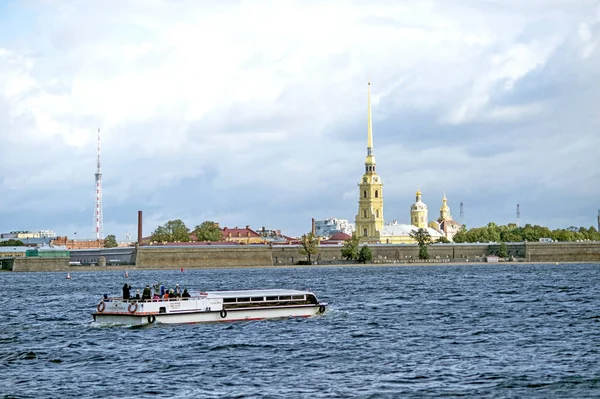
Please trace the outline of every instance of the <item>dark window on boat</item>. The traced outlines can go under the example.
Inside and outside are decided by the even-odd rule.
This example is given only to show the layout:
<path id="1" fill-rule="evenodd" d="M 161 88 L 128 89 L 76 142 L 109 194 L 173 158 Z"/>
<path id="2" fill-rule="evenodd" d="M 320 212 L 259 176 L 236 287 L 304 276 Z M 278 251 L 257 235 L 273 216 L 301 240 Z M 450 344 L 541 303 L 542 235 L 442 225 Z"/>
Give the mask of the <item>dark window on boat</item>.
<path id="1" fill-rule="evenodd" d="M 310 294 L 308 295 L 307 296 L 307 301 L 312 304 L 317 304 L 318 302 L 315 296 Z"/>
<path id="2" fill-rule="evenodd" d="M 166 313 L 166 307 L 160 307 L 159 309 L 159 313 Z"/>
<path id="3" fill-rule="evenodd" d="M 282 300 L 290 300 L 291 298 L 291 296 L 280 296 L 279 299 Z"/>
<path id="4" fill-rule="evenodd" d="M 294 295 L 293 294 L 292 299 L 300 299 L 300 300 L 304 299 L 304 295 Z"/>
<path id="5" fill-rule="evenodd" d="M 249 302 L 250 300 L 251 299 L 246 297 L 244 298 L 237 298 L 237 302 Z"/>
<path id="6" fill-rule="evenodd" d="M 274 301 L 278 300 L 278 297 L 276 296 L 267 296 L 266 299 L 268 301 Z"/>
<path id="7" fill-rule="evenodd" d="M 226 303 L 229 303 L 236 302 L 236 298 L 224 298 L 224 300 L 222 300 Z"/>
<path id="8" fill-rule="evenodd" d="M 251 300 L 253 302 L 261 302 L 265 299 L 262 297 L 252 297 Z"/>

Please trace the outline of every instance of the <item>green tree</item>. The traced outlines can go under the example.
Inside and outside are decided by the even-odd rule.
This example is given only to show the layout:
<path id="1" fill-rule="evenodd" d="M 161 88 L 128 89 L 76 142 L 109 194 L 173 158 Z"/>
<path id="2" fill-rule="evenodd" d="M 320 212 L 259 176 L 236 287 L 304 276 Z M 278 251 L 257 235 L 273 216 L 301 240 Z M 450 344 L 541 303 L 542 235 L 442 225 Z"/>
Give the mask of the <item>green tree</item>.
<path id="1" fill-rule="evenodd" d="M 342 258 L 348 260 L 357 260 L 359 255 L 359 240 L 357 236 L 354 236 L 349 239 L 345 241 L 342 247 L 341 252 Z"/>
<path id="2" fill-rule="evenodd" d="M 318 237 L 311 232 L 307 234 L 303 235 L 300 241 L 301 248 L 299 250 L 299 254 L 308 256 L 308 262 L 311 263 L 311 256 L 317 254 L 318 250 L 319 242 Z"/>
<path id="3" fill-rule="evenodd" d="M 105 238 L 104 245 L 105 248 L 110 248 L 117 247 L 118 245 L 115 235 L 111 234 Z"/>
<path id="4" fill-rule="evenodd" d="M 427 246 L 432 242 L 431 237 L 428 231 L 423 228 L 419 228 L 419 229 L 411 231 L 409 235 L 416 241 L 419 246 L 419 259 L 429 259 L 428 250 Z"/>
<path id="5" fill-rule="evenodd" d="M 507 246 L 505 242 L 501 242 L 499 247 L 499 251 L 498 256 L 502 258 L 506 258 L 508 255 L 508 251 Z"/>
<path id="6" fill-rule="evenodd" d="M 443 236 L 438 239 L 437 239 L 436 243 L 451 243 L 451 242 L 447 237 Z"/>
<path id="7" fill-rule="evenodd" d="M 5 241 L 0 241 L 0 246 L 23 246 L 24 244 L 21 240 L 15 239 L 9 239 Z"/>
<path id="8" fill-rule="evenodd" d="M 360 251 L 358 255 L 358 261 L 362 262 L 363 263 L 371 262 L 373 258 L 372 252 L 370 248 L 366 245 L 363 245 L 360 250 Z"/>
<path id="9" fill-rule="evenodd" d="M 193 232 L 196 236 L 198 241 L 222 241 L 223 237 L 222 230 L 218 226 L 218 224 L 212 221 L 206 221 L 197 226 L 196 226 Z"/>
<path id="10" fill-rule="evenodd" d="M 153 241 L 162 242 L 173 242 L 178 241 L 183 242 L 187 242 L 190 240 L 189 235 L 189 230 L 186 226 L 184 222 L 179 219 L 171 220 L 160 226 L 152 233 L 151 238 Z"/>
<path id="11" fill-rule="evenodd" d="M 467 239 L 467 230 L 466 225 L 462 225 L 458 232 L 453 236 L 453 241 L 456 243 L 464 243 L 468 242 Z"/>

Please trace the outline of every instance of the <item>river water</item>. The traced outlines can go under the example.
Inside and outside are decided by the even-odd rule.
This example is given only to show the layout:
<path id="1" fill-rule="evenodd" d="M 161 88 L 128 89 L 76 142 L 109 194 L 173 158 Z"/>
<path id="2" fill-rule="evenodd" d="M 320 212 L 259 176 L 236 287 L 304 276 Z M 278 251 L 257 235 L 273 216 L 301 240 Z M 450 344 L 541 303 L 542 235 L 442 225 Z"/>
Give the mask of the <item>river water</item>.
<path id="1" fill-rule="evenodd" d="M 478 397 L 600 397 L 600 264 L 500 265 L 369 267 L 316 267 L 191 270 L 130 271 L 126 281 L 124 271 L 104 272 L 71 272 L 72 280 L 65 280 L 65 273 L 0 273 L 0 396 L 7 398 L 64 398 L 69 397 L 134 398 L 317 398 Z M 139 328 L 94 325 L 91 314 L 103 293 L 119 294 L 125 281 L 136 289 L 157 282 L 202 290 L 272 288 L 310 289 L 329 306 L 325 315 L 304 319 L 167 326 L 161 325 Z"/>

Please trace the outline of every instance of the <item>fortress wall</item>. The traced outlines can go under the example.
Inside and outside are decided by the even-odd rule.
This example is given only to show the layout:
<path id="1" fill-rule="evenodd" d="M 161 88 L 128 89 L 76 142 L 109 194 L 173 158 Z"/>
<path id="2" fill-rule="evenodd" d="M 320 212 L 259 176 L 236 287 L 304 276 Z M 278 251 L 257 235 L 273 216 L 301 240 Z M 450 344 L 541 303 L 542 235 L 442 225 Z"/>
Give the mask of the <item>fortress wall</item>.
<path id="1" fill-rule="evenodd" d="M 14 258 L 13 271 L 16 272 L 37 272 L 60 271 L 68 271 L 70 258 L 66 257 L 60 258 L 49 258 L 27 257 Z"/>
<path id="2" fill-rule="evenodd" d="M 212 247 L 142 247 L 138 249 L 136 266 L 140 268 L 167 268 L 238 267 L 291 266 L 307 259 L 299 253 L 300 248 L 295 246 L 258 246 Z M 537 262 L 596 261 L 600 261 L 600 242 L 574 243 L 507 243 L 508 255 Z M 429 245 L 428 250 L 431 259 L 450 259 L 454 260 L 482 258 L 489 254 L 499 253 L 500 243 L 492 244 L 443 244 Z M 414 244 L 397 245 L 370 245 L 374 260 L 405 261 L 418 258 L 418 246 Z M 334 263 L 341 260 L 341 245 L 320 246 L 318 254 L 313 256 L 311 260 L 320 263 Z"/>
<path id="3" fill-rule="evenodd" d="M 240 246 L 223 248 L 205 247 L 147 247 L 143 246 L 138 248 L 136 259 L 136 267 L 141 268 L 178 268 L 183 267 L 188 268 L 245 266 L 251 267 L 260 266 L 273 266 L 273 261 L 268 246 Z"/>
<path id="4" fill-rule="evenodd" d="M 526 243 L 525 248 L 527 260 L 535 262 L 579 262 L 600 261 L 600 242 L 570 242 L 544 243 L 535 242 L 531 243 Z"/>

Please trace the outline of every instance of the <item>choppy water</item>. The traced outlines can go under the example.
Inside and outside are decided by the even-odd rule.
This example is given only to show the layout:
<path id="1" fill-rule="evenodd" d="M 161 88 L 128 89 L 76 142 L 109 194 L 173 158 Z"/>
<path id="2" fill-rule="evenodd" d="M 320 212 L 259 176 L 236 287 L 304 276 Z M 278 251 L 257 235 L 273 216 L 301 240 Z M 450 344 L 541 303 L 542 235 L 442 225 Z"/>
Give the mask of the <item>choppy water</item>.
<path id="1" fill-rule="evenodd" d="M 136 328 L 94 326 L 90 314 L 103 293 L 118 294 L 125 280 L 122 272 L 74 272 L 69 282 L 63 273 L 0 273 L 0 394 L 6 397 L 89 397 L 100 398 L 143 397 L 252 398 L 375 398 L 459 396 L 482 397 L 600 397 L 600 265 L 582 264 L 538 265 L 515 265 L 415 267 L 355 267 L 203 270 L 169 271 L 129 271 L 128 282 L 136 288 L 157 281 L 200 289 L 309 288 L 330 305 L 327 314 L 310 319 L 206 324 Z"/>

